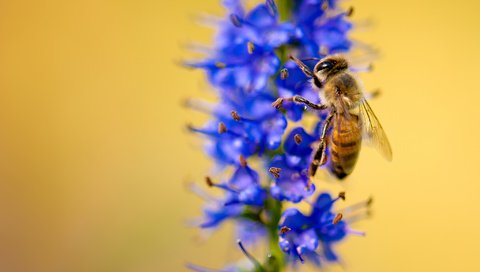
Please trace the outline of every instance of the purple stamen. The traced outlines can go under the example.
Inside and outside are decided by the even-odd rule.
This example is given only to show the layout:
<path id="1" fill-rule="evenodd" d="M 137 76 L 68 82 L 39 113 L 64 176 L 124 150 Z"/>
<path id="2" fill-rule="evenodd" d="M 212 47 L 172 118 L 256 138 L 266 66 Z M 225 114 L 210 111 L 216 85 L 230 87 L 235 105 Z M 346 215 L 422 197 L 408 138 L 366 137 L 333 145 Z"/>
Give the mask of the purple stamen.
<path id="1" fill-rule="evenodd" d="M 295 254 L 296 254 L 302 264 L 304 263 L 304 259 L 303 258 L 298 250 L 297 246 L 294 244 L 293 245 Z"/>
<path id="2" fill-rule="evenodd" d="M 187 265 L 186 263 L 186 267 L 191 270 L 197 272 L 222 272 L 221 270 L 217 270 L 203 267 L 196 265 L 188 263 Z"/>
<path id="3" fill-rule="evenodd" d="M 237 243 L 239 246 L 244 255 L 257 267 L 261 267 L 260 263 L 249 253 L 247 252 L 242 243 L 241 240 L 237 240 Z"/>
<path id="4" fill-rule="evenodd" d="M 347 231 L 347 233 L 354 235 L 362 236 L 366 236 L 366 232 L 355 230 L 348 228 Z"/>

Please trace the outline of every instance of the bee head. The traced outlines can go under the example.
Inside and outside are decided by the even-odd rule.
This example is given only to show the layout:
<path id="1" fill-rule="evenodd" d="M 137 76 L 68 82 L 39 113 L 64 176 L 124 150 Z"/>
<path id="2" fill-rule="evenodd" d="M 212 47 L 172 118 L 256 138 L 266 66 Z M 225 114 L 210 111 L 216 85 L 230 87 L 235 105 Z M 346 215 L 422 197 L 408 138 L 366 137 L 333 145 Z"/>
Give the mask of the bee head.
<path id="1" fill-rule="evenodd" d="M 342 72 L 348 69 L 348 64 L 347 60 L 343 57 L 338 55 L 331 55 L 333 56 L 328 56 L 322 59 L 316 64 L 314 68 L 314 72 L 318 77 L 323 78 L 327 77 L 327 76 Z"/>

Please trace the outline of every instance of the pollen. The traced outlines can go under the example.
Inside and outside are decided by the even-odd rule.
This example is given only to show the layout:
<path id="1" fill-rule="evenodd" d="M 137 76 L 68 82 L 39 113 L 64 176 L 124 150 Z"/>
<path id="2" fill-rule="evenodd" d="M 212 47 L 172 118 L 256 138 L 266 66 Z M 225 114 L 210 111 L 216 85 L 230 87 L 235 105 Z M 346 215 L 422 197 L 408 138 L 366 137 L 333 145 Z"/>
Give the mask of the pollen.
<path id="1" fill-rule="evenodd" d="M 324 46 L 326 45 L 321 45 L 319 50 L 321 55 L 328 55 L 329 50 L 328 47 Z"/>
<path id="2" fill-rule="evenodd" d="M 275 178 L 279 178 L 280 176 L 281 168 L 274 167 L 270 167 L 269 170 L 269 171 Z"/>
<path id="3" fill-rule="evenodd" d="M 247 48 L 248 52 L 250 55 L 253 54 L 255 47 L 255 46 L 250 40 L 247 44 Z"/>
<path id="4" fill-rule="evenodd" d="M 215 63 L 215 67 L 216 67 L 220 69 L 222 69 L 226 67 L 226 64 L 222 62 L 217 62 Z"/>
<path id="5" fill-rule="evenodd" d="M 247 166 L 247 162 L 244 156 L 242 155 L 240 155 L 239 158 L 240 165 L 243 167 L 246 167 Z"/>
<path id="6" fill-rule="evenodd" d="M 283 68 L 280 72 L 280 77 L 283 81 L 284 80 L 287 78 L 288 78 L 289 72 L 288 74 L 288 70 L 287 68 Z"/>
<path id="7" fill-rule="evenodd" d="M 338 213 L 335 217 L 332 222 L 334 225 L 338 223 L 342 220 L 343 216 L 343 215 L 342 213 Z"/>
<path id="8" fill-rule="evenodd" d="M 326 0 L 324 1 L 323 2 L 321 7 L 323 11 L 324 9 L 324 11 L 328 9 L 329 7 L 328 0 Z"/>
<path id="9" fill-rule="evenodd" d="M 352 6 L 347 10 L 346 15 L 347 17 L 351 17 L 352 16 L 354 12 L 354 8 Z"/>
<path id="10" fill-rule="evenodd" d="M 219 134 L 223 134 L 223 133 L 227 132 L 227 129 L 224 123 L 222 122 L 221 121 L 218 125 L 218 132 Z"/>
<path id="11" fill-rule="evenodd" d="M 241 22 L 239 17 L 235 14 L 231 14 L 230 16 L 230 20 L 234 26 L 238 27 L 242 27 L 242 22 Z"/>
<path id="12" fill-rule="evenodd" d="M 298 145 L 302 142 L 302 138 L 300 134 L 295 134 L 294 136 L 294 140 L 297 145 Z"/>
<path id="13" fill-rule="evenodd" d="M 231 115 L 234 120 L 236 121 L 240 121 L 241 119 L 241 118 L 236 111 L 231 111 Z"/>
<path id="14" fill-rule="evenodd" d="M 214 184 L 212 180 L 209 176 L 206 176 L 205 179 L 206 184 L 210 187 L 214 186 Z"/>
<path id="15" fill-rule="evenodd" d="M 285 226 L 281 227 L 281 228 L 279 232 L 279 234 L 284 234 L 288 232 L 288 231 L 292 231 L 290 230 L 292 229 L 286 226 Z"/>
<path id="16" fill-rule="evenodd" d="M 370 207 L 373 202 L 373 197 L 369 197 L 369 198 L 366 203 L 367 207 L 368 207 L 369 205 Z"/>

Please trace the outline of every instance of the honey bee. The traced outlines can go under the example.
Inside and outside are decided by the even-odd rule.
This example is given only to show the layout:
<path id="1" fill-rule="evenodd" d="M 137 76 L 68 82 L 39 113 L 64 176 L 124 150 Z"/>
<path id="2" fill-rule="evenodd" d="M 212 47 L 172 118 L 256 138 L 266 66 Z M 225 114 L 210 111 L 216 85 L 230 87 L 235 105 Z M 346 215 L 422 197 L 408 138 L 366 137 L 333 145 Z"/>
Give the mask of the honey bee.
<path id="1" fill-rule="evenodd" d="M 318 147 L 313 156 L 308 172 L 310 179 L 314 176 L 319 166 L 325 165 L 328 159 L 326 154 L 330 153 L 330 161 L 327 166 L 330 172 L 341 180 L 351 174 L 355 166 L 360 151 L 362 140 L 372 143 L 388 161 L 392 160 L 392 150 L 386 135 L 381 125 L 364 96 L 358 83 L 354 76 L 348 71 L 349 65 L 346 59 L 339 55 L 331 55 L 319 60 L 314 67 L 313 71 L 300 60 L 292 56 L 290 57 L 308 77 L 312 79 L 312 85 L 323 95 L 322 104 L 315 104 L 300 96 L 295 96 L 287 98 L 278 98 L 272 105 L 278 109 L 284 101 L 291 101 L 305 105 L 315 110 L 329 110 L 328 116 L 325 120 L 322 128 Z"/>

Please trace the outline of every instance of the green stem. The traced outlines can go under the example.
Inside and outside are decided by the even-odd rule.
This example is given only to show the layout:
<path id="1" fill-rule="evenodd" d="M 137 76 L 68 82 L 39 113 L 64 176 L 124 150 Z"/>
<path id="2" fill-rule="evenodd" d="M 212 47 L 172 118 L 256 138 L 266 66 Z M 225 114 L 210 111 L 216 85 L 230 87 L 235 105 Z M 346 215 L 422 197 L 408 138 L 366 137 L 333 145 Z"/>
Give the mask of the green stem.
<path id="1" fill-rule="evenodd" d="M 269 246 L 269 250 L 271 257 L 267 262 L 265 266 L 267 269 L 267 271 L 276 272 L 282 271 L 285 265 L 285 254 L 279 246 L 279 242 L 278 227 L 281 216 L 282 210 L 282 202 L 277 200 L 270 196 L 266 199 L 266 205 L 268 212 L 269 210 L 270 219 L 267 225 L 268 231 Z"/>
<path id="2" fill-rule="evenodd" d="M 270 195 L 269 195 L 265 203 L 265 209 L 271 219 L 265 224 L 268 230 L 269 250 L 271 257 L 267 259 L 265 265 L 263 266 L 266 271 L 271 272 L 279 272 L 283 271 L 286 265 L 285 254 L 281 249 L 279 245 L 279 232 L 278 227 L 282 211 L 282 202 L 275 199 Z M 295 0 L 276 0 L 280 19 L 280 21 L 286 21 L 291 18 L 293 7 L 294 9 Z M 286 46 L 282 46 L 276 50 L 277 56 L 280 58 L 281 66 L 288 60 L 288 51 Z M 272 85 L 275 87 L 274 80 L 280 71 L 280 69 L 272 79 Z M 274 92 L 278 92 L 278 90 L 274 90 Z"/>
<path id="3" fill-rule="evenodd" d="M 290 19 L 294 4 L 294 0 L 277 0 L 278 11 L 280 16 L 280 20 L 282 21 L 286 21 Z"/>

